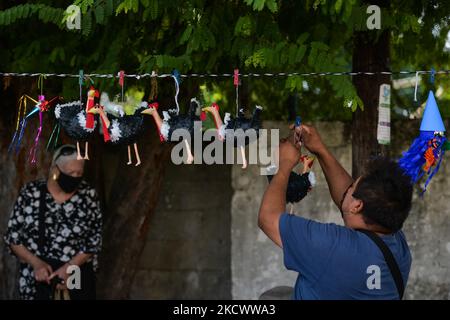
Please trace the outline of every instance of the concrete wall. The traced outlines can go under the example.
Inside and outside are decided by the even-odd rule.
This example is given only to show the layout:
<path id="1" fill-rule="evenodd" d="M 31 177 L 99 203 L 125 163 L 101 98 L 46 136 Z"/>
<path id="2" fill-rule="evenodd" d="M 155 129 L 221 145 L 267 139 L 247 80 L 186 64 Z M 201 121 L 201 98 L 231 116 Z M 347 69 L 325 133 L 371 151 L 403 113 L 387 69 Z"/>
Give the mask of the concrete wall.
<path id="1" fill-rule="evenodd" d="M 230 240 L 230 209 L 232 193 L 231 184 L 231 166 L 182 165 L 178 166 L 169 165 L 167 169 L 163 187 L 158 206 L 151 220 L 147 240 L 134 281 L 130 298 L 135 299 L 231 299 L 231 278 L 230 267 L 231 263 Z"/>
<path id="2" fill-rule="evenodd" d="M 257 227 L 257 215 L 262 195 L 267 185 L 267 178 L 259 175 L 259 168 L 254 165 L 243 171 L 239 166 L 179 166 L 169 165 L 158 208 L 151 221 L 147 242 L 134 283 L 131 298 L 160 299 L 170 298 L 183 299 L 214 299 L 224 298 L 245 299 L 258 299 L 262 293 L 276 286 L 293 286 L 297 274 L 284 269 L 281 252 Z M 434 177 L 424 198 L 420 199 L 416 190 L 412 212 L 404 228 L 413 256 L 413 263 L 406 294 L 406 299 L 449 299 L 450 283 L 450 184 L 450 160 L 447 155 L 438 174 Z M 332 202 L 319 164 L 315 163 L 313 169 L 317 177 L 317 185 L 303 201 L 295 206 L 295 212 L 305 217 L 325 222 L 341 223 L 339 211 Z M 341 123 L 315 123 L 327 145 L 347 170 L 351 170 L 351 151 L 349 127 Z M 405 149 L 417 133 L 418 123 L 402 123 L 394 126 L 393 149 L 395 155 Z M 287 133 L 286 123 L 266 122 L 265 128 L 283 128 L 281 136 Z"/>
<path id="3" fill-rule="evenodd" d="M 257 215 L 262 196 L 268 183 L 266 177 L 260 176 L 258 166 L 254 165 L 247 170 L 241 170 L 238 165 L 233 167 L 233 185 L 234 193 L 232 203 L 232 294 L 234 299 L 257 299 L 265 291 L 277 286 L 293 286 L 297 276 L 296 272 L 287 271 L 283 264 L 282 250 L 272 243 L 257 226 Z M 315 162 L 313 170 L 317 178 L 317 185 L 311 193 L 299 204 L 294 207 L 295 213 L 300 213 L 305 217 L 325 221 L 339 222 L 339 215 L 329 196 L 328 189 L 319 165 Z M 344 125 L 339 123 L 323 123 L 318 129 L 322 132 L 325 142 L 347 170 L 351 170 L 351 150 L 348 145 L 349 137 L 345 136 Z M 288 135 L 288 131 L 285 123 L 265 122 L 264 128 L 281 128 L 280 137 Z"/>
<path id="4" fill-rule="evenodd" d="M 262 195 L 267 185 L 266 177 L 260 177 L 258 167 L 254 166 L 245 171 L 234 165 L 232 175 L 234 193 L 232 203 L 232 295 L 234 299 L 256 299 L 265 291 L 277 286 L 287 285 L 293 286 L 297 274 L 284 269 L 281 250 L 272 243 L 257 227 L 257 214 Z M 413 263 L 405 299 L 449 299 L 450 283 L 450 179 L 450 162 L 447 155 L 438 175 L 434 177 L 423 199 L 419 198 L 417 189 L 415 194 L 413 208 L 404 228 L 413 256 Z M 303 201 L 295 206 L 295 213 L 319 221 L 340 223 L 340 215 L 336 206 L 332 203 L 325 180 L 319 165 L 315 163 L 313 170 L 317 178 L 317 185 Z M 351 170 L 351 149 L 349 131 L 342 123 L 318 123 L 315 124 L 327 145 L 347 170 Z M 399 133 L 393 138 L 394 154 L 399 154 L 400 150 L 404 150 L 417 132 L 418 123 L 406 124 L 402 122 L 392 130 Z M 284 123 L 266 122 L 265 127 L 285 127 Z"/>

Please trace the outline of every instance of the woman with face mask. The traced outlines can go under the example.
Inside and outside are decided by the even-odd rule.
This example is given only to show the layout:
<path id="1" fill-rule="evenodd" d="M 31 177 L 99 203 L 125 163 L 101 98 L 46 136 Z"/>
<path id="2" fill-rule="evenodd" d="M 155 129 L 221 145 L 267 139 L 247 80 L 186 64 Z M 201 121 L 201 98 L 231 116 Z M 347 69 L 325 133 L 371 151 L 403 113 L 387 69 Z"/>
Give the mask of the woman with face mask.
<path id="1" fill-rule="evenodd" d="M 20 261 L 19 286 L 19 294 L 22 299 L 95 299 L 95 273 L 97 262 L 97 256 L 101 247 L 101 235 L 102 217 L 100 207 L 95 190 L 82 179 L 84 168 L 84 160 L 77 160 L 77 151 L 74 145 L 64 145 L 55 151 L 48 179 L 35 181 L 27 184 L 20 192 L 9 221 L 7 232 L 4 238 L 7 245 Z"/>

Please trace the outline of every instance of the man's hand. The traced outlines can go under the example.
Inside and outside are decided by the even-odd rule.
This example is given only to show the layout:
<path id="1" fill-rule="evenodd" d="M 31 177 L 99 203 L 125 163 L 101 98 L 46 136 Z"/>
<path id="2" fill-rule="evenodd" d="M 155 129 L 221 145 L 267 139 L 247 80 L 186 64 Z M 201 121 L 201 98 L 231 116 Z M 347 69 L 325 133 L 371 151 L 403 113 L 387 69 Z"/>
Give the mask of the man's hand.
<path id="1" fill-rule="evenodd" d="M 51 266 L 46 263 L 37 257 L 36 260 L 33 264 L 34 274 L 35 280 L 38 282 L 45 282 L 49 284 L 50 282 L 50 276 L 53 272 Z"/>
<path id="2" fill-rule="evenodd" d="M 60 290 L 68 289 L 67 288 L 67 283 L 66 283 L 68 276 L 67 269 L 69 266 L 70 265 L 66 263 L 57 270 L 50 275 L 49 280 L 54 279 L 52 278 L 58 277 L 63 280 L 63 283 L 58 284 L 56 288 Z"/>
<path id="3" fill-rule="evenodd" d="M 291 126 L 294 132 L 294 135 L 299 138 L 304 146 L 312 153 L 316 155 L 325 176 L 333 201 L 339 206 L 343 196 L 348 187 L 353 183 L 353 179 L 325 146 L 318 132 L 314 127 L 306 125 L 302 125 L 298 127 Z"/>
<path id="4" fill-rule="evenodd" d="M 290 172 L 298 164 L 301 154 L 299 148 L 294 145 L 291 140 L 292 135 L 289 138 L 280 140 L 279 151 L 279 169 L 285 172 Z"/>
<path id="5" fill-rule="evenodd" d="M 323 152 L 326 148 L 322 141 L 321 137 L 317 131 L 314 127 L 305 125 L 301 125 L 300 127 L 294 127 L 295 133 L 296 135 L 300 135 L 301 143 L 312 153 L 318 155 Z"/>

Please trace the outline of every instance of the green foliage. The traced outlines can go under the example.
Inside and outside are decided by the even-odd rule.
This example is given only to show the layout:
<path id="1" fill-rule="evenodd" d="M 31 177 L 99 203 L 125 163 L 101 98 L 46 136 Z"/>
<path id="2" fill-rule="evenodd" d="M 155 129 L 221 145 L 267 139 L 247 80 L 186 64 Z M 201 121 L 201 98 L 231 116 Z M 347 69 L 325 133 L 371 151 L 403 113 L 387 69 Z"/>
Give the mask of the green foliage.
<path id="1" fill-rule="evenodd" d="M 151 20 L 155 20 L 158 18 L 160 11 L 159 12 L 159 7 L 158 0 L 149 0 L 147 6 L 145 6 L 145 9 L 143 13 L 144 21 L 148 19 Z"/>
<path id="2" fill-rule="evenodd" d="M 177 67 L 182 73 L 232 73 L 233 68 L 239 68 L 242 73 L 348 71 L 352 70 L 353 39 L 355 32 L 366 32 L 369 39 L 376 39 L 384 29 L 389 29 L 391 36 L 391 69 L 448 69 L 449 51 L 445 48 L 447 34 L 450 30 L 446 12 L 450 12 L 450 1 L 437 0 L 432 4 L 426 1 L 413 1 L 392 0 L 388 8 L 382 10 L 382 30 L 366 31 L 367 7 L 361 0 L 310 0 L 306 1 L 246 0 L 227 1 L 185 0 L 76 0 L 72 3 L 82 8 L 81 30 L 69 30 L 65 28 L 64 19 L 65 8 L 61 1 L 48 0 L 16 5 L 10 0 L 10 6 L 0 12 L 0 34 L 5 40 L 8 50 L 0 50 L 0 70 L 32 72 L 76 72 L 82 68 L 87 72 L 115 73 L 122 69 L 128 72 L 152 72 L 166 73 Z M 265 118 L 287 118 L 288 98 L 296 95 L 300 100 L 298 112 L 310 119 L 350 119 L 352 111 L 364 106 L 348 76 L 309 77 L 292 76 L 272 78 L 242 78 L 241 93 L 248 96 L 246 104 L 266 104 Z M 235 109 L 233 80 L 209 78 L 207 84 L 194 78 L 184 80 L 183 85 L 194 87 L 204 83 L 211 97 L 222 96 L 222 109 L 230 111 Z M 56 79 L 65 94 L 77 96 L 78 90 L 75 79 Z M 393 91 L 394 102 L 401 107 L 415 107 L 411 100 L 412 92 L 398 94 Z M 117 81 L 101 79 L 95 83 L 103 89 L 117 90 Z M 173 82 L 161 78 L 160 87 L 168 87 L 167 92 L 173 93 Z M 441 84 L 450 84 L 446 77 L 438 77 Z M 447 89 L 441 97 L 450 101 L 450 94 Z M 421 85 L 419 93 L 425 92 L 426 86 Z"/>
<path id="3" fill-rule="evenodd" d="M 81 25 L 81 34 L 86 37 L 90 35 L 93 31 L 96 25 L 103 26 L 107 27 L 108 23 L 115 14 L 118 14 L 117 11 L 121 12 L 124 11 L 129 12 L 127 11 L 131 9 L 135 10 L 135 2 L 122 2 L 122 7 L 116 3 L 119 1 L 111 0 L 103 0 L 99 1 L 89 0 L 75 0 L 73 4 L 79 6 L 82 13 Z"/>
<path id="4" fill-rule="evenodd" d="M 177 57 L 172 56 L 168 55 L 154 55 L 153 57 L 155 61 L 154 64 L 154 68 L 157 69 L 161 69 L 168 65 L 172 66 L 175 69 L 190 69 L 192 65 L 192 63 L 188 55 L 185 55 Z"/>
<path id="5" fill-rule="evenodd" d="M 260 11 L 264 9 L 264 7 L 267 7 L 270 11 L 274 13 L 277 12 L 278 8 L 278 5 L 276 0 L 244 0 L 245 3 L 250 6 L 256 11 Z"/>
<path id="6" fill-rule="evenodd" d="M 95 9 L 95 13 L 96 23 L 100 24 L 104 24 L 105 22 L 105 8 L 102 6 L 97 6 Z"/>
<path id="7" fill-rule="evenodd" d="M 128 13 L 128 11 L 132 11 L 136 13 L 138 12 L 139 6 L 139 0 L 123 0 L 119 5 L 116 10 L 116 15 L 120 14 L 121 12 Z M 146 1 L 141 1 L 144 2 Z"/>
<path id="8" fill-rule="evenodd" d="M 56 8 L 42 4 L 22 4 L 10 8 L 0 12 L 0 25 L 4 26 L 8 26 L 17 22 L 23 20 L 36 16 L 40 20 L 45 23 L 52 23 L 62 27 L 62 19 L 64 10 Z"/>
<path id="9" fill-rule="evenodd" d="M 210 49 L 214 48 L 216 44 L 214 35 L 207 26 L 199 25 L 193 28 L 191 35 L 188 39 L 187 44 L 186 53 L 189 54 L 196 51 L 207 51 Z"/>
<path id="10" fill-rule="evenodd" d="M 91 33 L 92 29 L 92 10 L 88 10 L 83 16 L 82 20 L 81 21 L 81 27 L 82 33 L 84 36 L 88 36 Z"/>
<path id="11" fill-rule="evenodd" d="M 85 14 L 91 7 L 95 5 L 95 1 L 93 0 L 75 0 L 74 3 L 74 5 L 76 5 L 80 7 L 82 13 Z"/>
<path id="12" fill-rule="evenodd" d="M 251 36 L 254 31 L 254 27 L 252 17 L 247 15 L 248 16 L 239 17 L 238 21 L 237 21 L 235 26 L 234 31 L 235 36 L 241 36 L 246 37 Z"/>

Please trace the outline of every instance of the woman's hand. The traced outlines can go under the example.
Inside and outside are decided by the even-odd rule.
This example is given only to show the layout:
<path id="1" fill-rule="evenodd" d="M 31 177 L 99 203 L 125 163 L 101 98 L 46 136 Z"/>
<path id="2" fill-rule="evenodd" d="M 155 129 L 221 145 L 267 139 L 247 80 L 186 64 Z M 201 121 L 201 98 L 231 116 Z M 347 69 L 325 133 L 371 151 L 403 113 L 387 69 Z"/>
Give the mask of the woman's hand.
<path id="1" fill-rule="evenodd" d="M 49 280 L 53 279 L 53 278 L 57 277 L 63 280 L 63 282 L 58 284 L 56 287 L 56 289 L 62 290 L 67 289 L 67 280 L 68 276 L 67 269 L 70 265 L 67 263 L 66 263 L 57 270 L 50 275 Z"/>
<path id="2" fill-rule="evenodd" d="M 34 271 L 34 276 L 36 281 L 39 282 L 45 282 L 50 283 L 50 275 L 51 275 L 53 271 L 51 267 L 51 266 L 42 260 L 36 257 L 36 261 L 32 264 Z"/>

